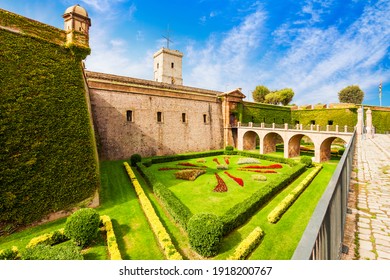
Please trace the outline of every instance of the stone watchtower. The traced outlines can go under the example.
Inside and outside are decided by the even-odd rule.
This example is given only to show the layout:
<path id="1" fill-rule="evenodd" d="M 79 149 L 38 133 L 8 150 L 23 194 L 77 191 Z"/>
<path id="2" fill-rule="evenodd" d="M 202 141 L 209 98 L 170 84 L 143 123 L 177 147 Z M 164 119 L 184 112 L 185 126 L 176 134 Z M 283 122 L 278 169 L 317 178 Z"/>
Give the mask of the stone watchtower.
<path id="1" fill-rule="evenodd" d="M 182 61 L 183 53 L 176 50 L 166 49 L 168 48 L 162 48 L 154 54 L 154 81 L 161 82 L 170 84 L 181 85 L 183 84 L 182 73 Z"/>
<path id="2" fill-rule="evenodd" d="M 63 16 L 64 20 L 64 28 L 67 35 L 66 40 L 67 44 L 72 44 L 72 43 L 86 46 L 87 48 L 89 45 L 89 28 L 91 25 L 91 20 L 88 16 L 87 12 L 84 8 L 77 4 L 66 9 Z"/>

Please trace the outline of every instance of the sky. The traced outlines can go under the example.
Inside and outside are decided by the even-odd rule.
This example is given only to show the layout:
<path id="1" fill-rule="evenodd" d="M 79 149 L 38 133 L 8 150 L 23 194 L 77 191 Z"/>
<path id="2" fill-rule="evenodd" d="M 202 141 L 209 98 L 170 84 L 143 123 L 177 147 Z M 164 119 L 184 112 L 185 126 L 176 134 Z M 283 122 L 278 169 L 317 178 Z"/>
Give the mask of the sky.
<path id="1" fill-rule="evenodd" d="M 62 29 L 63 25 L 62 15 L 68 6 L 79 4 L 86 9 L 91 19 L 90 38 L 91 55 L 86 58 L 87 70 L 150 80 L 153 80 L 153 54 L 168 43 L 164 36 L 171 39 L 169 47 L 183 53 L 183 85 L 227 92 L 241 87 L 247 101 L 253 101 L 252 92 L 257 85 L 264 85 L 273 90 L 292 88 L 295 93 L 292 103 L 299 105 L 338 103 L 338 91 L 350 85 L 358 85 L 365 93 L 363 104 L 380 106 L 379 85 L 382 81 L 382 106 L 390 106 L 390 0 L 384 0 L 248 0 L 176 0 L 166 1 L 132 0 L 0 0 L 0 8 L 31 18 Z"/>

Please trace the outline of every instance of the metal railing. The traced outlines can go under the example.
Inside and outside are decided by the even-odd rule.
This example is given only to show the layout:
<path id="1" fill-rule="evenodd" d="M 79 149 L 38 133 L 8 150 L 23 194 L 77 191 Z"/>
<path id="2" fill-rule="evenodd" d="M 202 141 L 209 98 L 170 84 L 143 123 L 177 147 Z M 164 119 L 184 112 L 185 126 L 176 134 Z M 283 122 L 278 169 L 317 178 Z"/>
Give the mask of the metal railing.
<path id="1" fill-rule="evenodd" d="M 347 146 L 345 151 L 330 181 L 313 214 L 293 255 L 292 260 L 331 260 L 340 259 L 342 250 L 342 244 L 344 233 L 346 219 L 348 198 L 356 139 L 356 129 L 353 135 Z"/>

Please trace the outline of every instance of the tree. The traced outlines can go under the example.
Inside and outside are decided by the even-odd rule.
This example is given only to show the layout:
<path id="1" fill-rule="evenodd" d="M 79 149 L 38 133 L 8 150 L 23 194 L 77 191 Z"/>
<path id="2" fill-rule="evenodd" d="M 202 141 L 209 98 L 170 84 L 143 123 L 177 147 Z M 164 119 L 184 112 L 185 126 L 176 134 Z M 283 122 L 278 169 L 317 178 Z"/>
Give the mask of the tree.
<path id="1" fill-rule="evenodd" d="M 278 92 L 274 91 L 276 92 L 271 92 L 265 96 L 265 103 L 270 104 L 276 105 L 280 103 L 280 100 Z"/>
<path id="2" fill-rule="evenodd" d="M 252 96 L 255 102 L 265 102 L 265 99 L 266 95 L 270 93 L 270 91 L 267 87 L 263 85 L 258 85 L 260 86 L 256 86 L 255 90 L 252 92 Z"/>
<path id="3" fill-rule="evenodd" d="M 292 100 L 294 96 L 294 91 L 290 88 L 286 88 L 278 91 L 277 92 L 279 96 L 279 102 L 283 105 L 285 106 L 289 104 Z"/>
<path id="4" fill-rule="evenodd" d="M 347 103 L 362 104 L 363 99 L 364 97 L 364 93 L 360 88 L 358 85 L 350 85 L 343 89 L 338 93 L 340 103 Z"/>

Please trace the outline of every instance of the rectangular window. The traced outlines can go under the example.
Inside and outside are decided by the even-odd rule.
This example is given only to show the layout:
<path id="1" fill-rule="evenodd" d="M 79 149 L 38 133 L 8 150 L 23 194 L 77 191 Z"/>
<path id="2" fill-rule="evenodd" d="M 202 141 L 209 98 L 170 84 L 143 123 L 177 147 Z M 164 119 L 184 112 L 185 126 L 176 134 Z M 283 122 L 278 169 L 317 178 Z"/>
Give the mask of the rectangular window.
<path id="1" fill-rule="evenodd" d="M 127 121 L 129 122 L 133 122 L 133 111 L 131 110 L 127 110 L 126 115 Z"/>
<path id="2" fill-rule="evenodd" d="M 333 120 L 328 120 L 328 125 L 333 125 Z"/>
<path id="3" fill-rule="evenodd" d="M 174 63 L 172 61 L 171 66 L 171 68 L 174 68 Z"/>
<path id="4" fill-rule="evenodd" d="M 182 122 L 185 123 L 186 123 L 186 113 L 182 113 Z"/>
<path id="5" fill-rule="evenodd" d="M 315 120 L 311 120 L 310 123 L 311 125 L 315 125 Z"/>
<path id="6" fill-rule="evenodd" d="M 161 123 L 162 121 L 162 112 L 157 112 L 157 122 Z"/>

